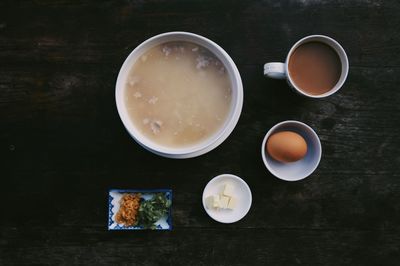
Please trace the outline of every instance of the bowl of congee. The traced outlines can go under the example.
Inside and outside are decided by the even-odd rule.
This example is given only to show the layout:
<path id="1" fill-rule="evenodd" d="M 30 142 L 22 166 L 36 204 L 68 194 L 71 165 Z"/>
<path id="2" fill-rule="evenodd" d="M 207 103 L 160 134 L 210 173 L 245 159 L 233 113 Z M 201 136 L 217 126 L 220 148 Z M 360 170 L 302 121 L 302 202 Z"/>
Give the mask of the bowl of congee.
<path id="1" fill-rule="evenodd" d="M 143 42 L 130 53 L 123 64 L 118 75 L 116 86 L 116 102 L 119 115 L 125 127 L 134 140 L 145 148 L 154 153 L 165 157 L 182 159 L 202 155 L 212 150 L 222 143 L 232 132 L 238 121 L 242 109 L 243 99 L 243 88 L 239 71 L 230 56 L 218 45 L 212 41 L 202 36 L 186 32 L 168 32 L 153 37 Z"/>

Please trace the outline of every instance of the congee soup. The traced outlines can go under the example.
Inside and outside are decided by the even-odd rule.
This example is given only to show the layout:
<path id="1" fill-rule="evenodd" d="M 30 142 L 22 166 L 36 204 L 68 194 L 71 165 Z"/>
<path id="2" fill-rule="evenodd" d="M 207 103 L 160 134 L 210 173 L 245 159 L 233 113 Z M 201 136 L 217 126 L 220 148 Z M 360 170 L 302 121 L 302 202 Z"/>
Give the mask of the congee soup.
<path id="1" fill-rule="evenodd" d="M 230 78 L 222 62 L 206 48 L 192 42 L 166 42 L 153 47 L 144 52 L 136 61 L 130 70 L 125 86 L 125 104 L 129 117 L 135 126 L 145 137 L 159 145 L 174 148 L 182 148 L 198 144 L 216 134 L 223 126 L 230 112 L 231 107 L 232 93 Z"/>

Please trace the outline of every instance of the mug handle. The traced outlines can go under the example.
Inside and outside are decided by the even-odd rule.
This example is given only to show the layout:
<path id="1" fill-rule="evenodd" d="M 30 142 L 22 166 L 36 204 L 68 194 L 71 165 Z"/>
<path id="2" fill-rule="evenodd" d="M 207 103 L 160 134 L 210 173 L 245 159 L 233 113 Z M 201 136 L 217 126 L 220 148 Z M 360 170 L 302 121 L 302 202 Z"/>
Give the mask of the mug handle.
<path id="1" fill-rule="evenodd" d="M 286 77 L 285 64 L 280 62 L 269 62 L 271 63 L 266 63 L 264 66 L 264 76 L 271 78 L 278 79 L 285 79 Z"/>

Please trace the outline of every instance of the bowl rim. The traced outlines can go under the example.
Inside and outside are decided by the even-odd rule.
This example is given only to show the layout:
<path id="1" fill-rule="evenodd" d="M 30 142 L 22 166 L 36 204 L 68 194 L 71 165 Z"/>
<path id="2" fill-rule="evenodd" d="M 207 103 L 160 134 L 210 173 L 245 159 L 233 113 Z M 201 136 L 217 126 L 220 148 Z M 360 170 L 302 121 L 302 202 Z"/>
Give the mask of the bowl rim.
<path id="1" fill-rule="evenodd" d="M 156 154 L 164 157 L 180 159 L 199 156 L 212 150 L 218 146 L 230 135 L 237 124 L 243 107 L 243 86 L 240 74 L 235 63 L 225 50 L 217 44 L 209 39 L 200 35 L 188 32 L 180 31 L 174 31 L 159 34 L 149 38 L 137 46 L 126 58 L 119 71 L 115 87 L 115 99 L 118 113 L 125 128 L 134 140 L 143 147 Z M 174 37 L 178 41 L 184 39 L 190 41 L 198 41 L 202 43 L 207 44 L 206 49 L 212 48 L 217 57 L 222 58 L 226 61 L 225 67 L 230 69 L 231 72 L 230 77 L 233 89 L 236 95 L 232 99 L 237 99 L 231 105 L 231 109 L 224 125 L 210 137 L 194 145 L 180 148 L 172 148 L 157 144 L 146 137 L 137 130 L 130 119 L 126 111 L 123 99 L 123 94 L 125 90 L 125 84 L 126 80 L 122 80 L 122 76 L 130 69 L 135 61 L 133 58 L 137 56 L 139 51 L 143 49 L 147 46 L 163 38 L 166 39 L 171 38 L 170 42 Z"/>

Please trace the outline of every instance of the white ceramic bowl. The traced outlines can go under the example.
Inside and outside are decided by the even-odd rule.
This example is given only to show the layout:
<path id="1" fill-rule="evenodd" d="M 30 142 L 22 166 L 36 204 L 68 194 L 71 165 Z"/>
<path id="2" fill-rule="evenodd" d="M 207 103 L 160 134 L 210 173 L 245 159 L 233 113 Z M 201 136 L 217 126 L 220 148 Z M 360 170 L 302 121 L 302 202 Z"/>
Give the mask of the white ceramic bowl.
<path id="1" fill-rule="evenodd" d="M 243 100 L 243 88 L 240 74 L 235 64 L 231 58 L 222 48 L 212 41 L 202 36 L 186 32 L 170 32 L 157 35 L 143 42 L 132 51 L 126 59 L 119 72 L 116 84 L 116 103 L 119 115 L 125 127 L 134 140 L 145 148 L 154 153 L 165 157 L 181 159 L 195 157 L 208 152 L 220 145 L 230 134 L 233 130 L 237 123 L 242 110 Z M 208 49 L 223 63 L 229 75 L 232 86 L 232 98 L 230 112 L 224 124 L 219 131 L 202 142 L 195 145 L 182 148 L 173 148 L 160 145 L 152 141 L 143 135 L 135 126 L 128 115 L 124 99 L 124 95 L 125 87 L 129 72 L 131 68 L 138 58 L 145 52 L 152 47 L 169 41 L 186 41 L 195 43 Z"/>
<path id="2" fill-rule="evenodd" d="M 251 191 L 249 187 L 245 181 L 239 177 L 231 174 L 223 174 L 213 178 L 213 179 L 209 181 L 204 190 L 202 196 L 203 207 L 209 216 L 216 221 L 223 223 L 232 223 L 236 222 L 240 220 L 247 214 L 250 209 L 252 202 L 252 195 Z M 225 183 L 229 183 L 233 185 L 235 198 L 237 199 L 237 206 L 233 210 L 217 209 L 208 209 L 205 202 L 207 197 L 213 195 L 220 194 L 222 191 Z"/>
<path id="3" fill-rule="evenodd" d="M 288 120 L 277 124 L 271 128 L 265 136 L 261 148 L 261 154 L 266 168 L 275 176 L 280 179 L 287 181 L 297 181 L 306 178 L 315 171 L 321 159 L 322 149 L 320 141 L 317 134 L 310 126 L 298 121 Z M 274 160 L 266 151 L 266 144 L 269 137 L 274 133 L 287 130 L 295 132 L 301 135 L 305 140 L 307 144 L 307 153 L 305 157 L 298 161 L 289 163 L 284 163 Z"/>

